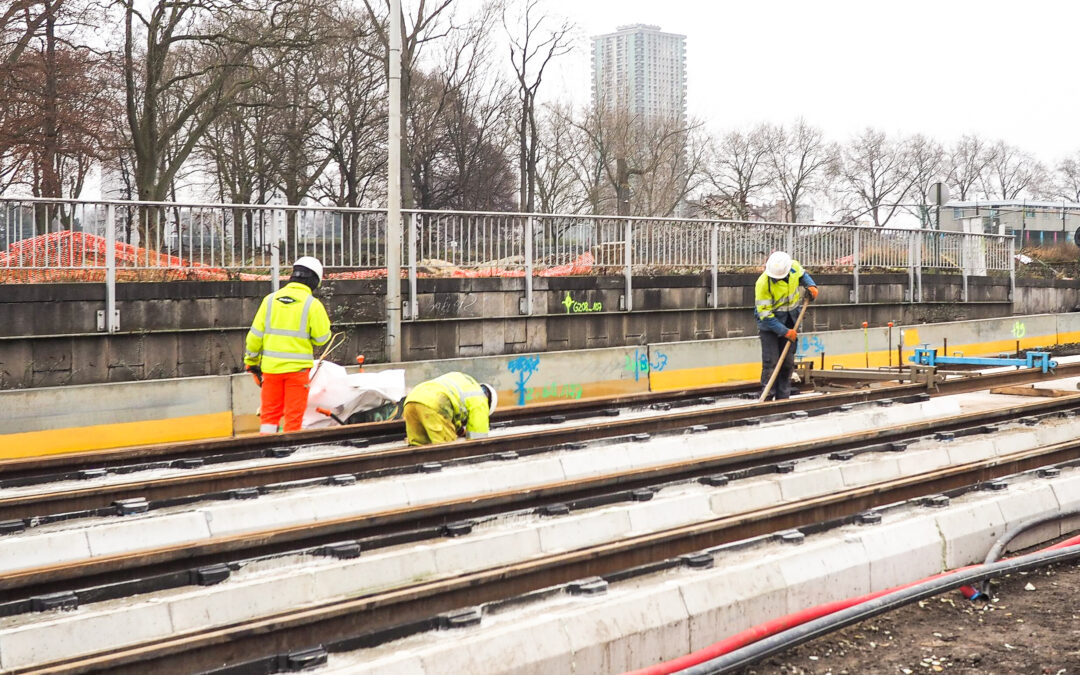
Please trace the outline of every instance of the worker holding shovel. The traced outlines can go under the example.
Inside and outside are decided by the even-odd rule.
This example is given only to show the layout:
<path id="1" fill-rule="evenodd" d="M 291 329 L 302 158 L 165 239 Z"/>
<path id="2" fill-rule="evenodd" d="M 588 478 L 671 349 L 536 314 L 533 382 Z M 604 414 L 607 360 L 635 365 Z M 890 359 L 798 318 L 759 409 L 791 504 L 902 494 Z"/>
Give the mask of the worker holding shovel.
<path id="1" fill-rule="evenodd" d="M 815 300 L 818 294 L 818 288 L 808 273 L 787 252 L 775 251 L 768 259 L 764 271 L 757 280 L 755 287 L 755 310 L 762 350 L 762 391 L 758 401 L 790 398 L 791 376 L 794 369 L 795 344 L 798 329 L 807 302 Z M 800 310 L 800 286 L 807 288 L 807 297 Z"/>

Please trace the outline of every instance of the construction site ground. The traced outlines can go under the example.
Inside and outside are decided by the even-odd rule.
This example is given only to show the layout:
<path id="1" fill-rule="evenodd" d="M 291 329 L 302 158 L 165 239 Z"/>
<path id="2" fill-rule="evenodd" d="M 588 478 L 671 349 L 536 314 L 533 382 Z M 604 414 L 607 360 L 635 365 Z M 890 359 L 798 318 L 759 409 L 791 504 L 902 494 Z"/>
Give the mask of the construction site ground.
<path id="1" fill-rule="evenodd" d="M 969 601 L 955 590 L 852 626 L 770 658 L 755 667 L 745 669 L 743 674 L 833 675 L 949 673 L 953 675 L 1073 675 L 1080 672 L 1080 562 L 1055 566 L 1035 572 L 1004 577 L 994 583 L 991 601 Z"/>

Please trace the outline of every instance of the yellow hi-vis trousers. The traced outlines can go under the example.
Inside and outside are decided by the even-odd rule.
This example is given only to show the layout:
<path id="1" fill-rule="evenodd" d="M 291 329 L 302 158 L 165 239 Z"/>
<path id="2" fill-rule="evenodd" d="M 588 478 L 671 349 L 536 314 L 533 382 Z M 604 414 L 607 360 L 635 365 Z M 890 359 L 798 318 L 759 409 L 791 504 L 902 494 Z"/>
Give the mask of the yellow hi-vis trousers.
<path id="1" fill-rule="evenodd" d="M 456 428 L 452 421 L 448 419 L 435 410 L 423 404 L 416 402 L 406 402 L 403 408 L 403 413 L 409 445 L 416 446 L 449 442 L 456 440 L 458 436 Z"/>

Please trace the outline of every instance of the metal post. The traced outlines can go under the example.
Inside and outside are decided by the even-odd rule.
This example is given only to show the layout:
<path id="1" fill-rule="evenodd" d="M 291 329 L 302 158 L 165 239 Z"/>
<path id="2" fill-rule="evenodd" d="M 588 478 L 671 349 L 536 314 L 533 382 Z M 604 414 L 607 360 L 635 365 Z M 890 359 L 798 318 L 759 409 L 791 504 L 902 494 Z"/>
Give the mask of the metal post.
<path id="1" fill-rule="evenodd" d="M 110 204 L 107 208 L 106 237 L 106 305 L 104 325 L 107 333 L 119 332 L 119 316 L 116 304 L 116 253 L 115 230 L 115 206 Z"/>
<path id="2" fill-rule="evenodd" d="M 915 241 L 917 236 L 922 236 L 915 233 L 909 233 L 908 261 L 908 285 L 909 301 L 915 303 L 915 294 L 914 273 L 916 261 L 915 258 Z"/>
<path id="3" fill-rule="evenodd" d="M 962 302 L 969 302 L 968 275 L 968 249 L 972 235 L 969 233 L 962 233 L 961 244 L 962 292 Z"/>
<path id="4" fill-rule="evenodd" d="M 625 223 L 624 241 L 625 285 L 625 311 L 629 312 L 633 310 L 632 293 L 632 253 L 633 249 L 632 242 L 632 221 L 627 219 Z"/>
<path id="5" fill-rule="evenodd" d="M 278 217 L 275 216 L 272 220 L 273 224 L 271 228 L 271 278 L 272 292 L 278 291 L 280 284 L 280 241 L 278 221 Z M 288 218 L 284 211 L 281 212 L 282 217 Z"/>
<path id="6" fill-rule="evenodd" d="M 915 274 L 916 286 L 915 291 L 917 291 L 917 302 L 921 303 L 923 298 L 922 291 L 922 279 L 921 275 L 922 269 L 922 235 L 921 232 L 917 234 L 915 241 L 915 260 L 916 258 Z M 934 234 L 935 237 L 939 235 Z"/>
<path id="7" fill-rule="evenodd" d="M 525 223 L 524 240 L 525 274 L 524 278 L 525 284 L 525 314 L 529 316 L 533 314 L 533 231 L 533 216 L 527 216 Z"/>
<path id="8" fill-rule="evenodd" d="M 401 171 L 400 167 L 401 119 L 401 52 L 402 46 L 401 29 L 401 0 L 390 0 L 388 63 L 389 108 L 388 115 L 388 179 L 386 240 L 385 244 L 387 271 L 386 313 L 387 317 L 386 336 L 386 359 L 391 362 L 401 362 L 401 346 L 400 342 L 401 320 L 400 256 L 401 252 Z"/>
<path id="9" fill-rule="evenodd" d="M 1010 303 L 1015 303 L 1016 262 L 1015 255 L 1015 239 L 1010 237 L 1009 242 L 1009 262 L 1010 282 L 1009 299 Z"/>
<path id="10" fill-rule="evenodd" d="M 416 256 L 417 236 L 420 214 L 414 213 L 409 216 L 409 227 L 407 243 L 409 296 L 405 318 L 415 320 L 419 318 L 419 310 L 417 290 L 417 263 Z"/>
<path id="11" fill-rule="evenodd" d="M 859 304 L 859 277 L 860 255 L 860 230 L 856 227 L 854 231 L 853 246 L 853 297 L 854 304 Z"/>
<path id="12" fill-rule="evenodd" d="M 785 249 L 787 253 L 793 257 L 796 257 L 793 249 L 794 243 L 794 224 L 786 225 L 785 242 Z"/>
<path id="13" fill-rule="evenodd" d="M 718 224 L 713 222 L 710 234 L 710 262 L 712 274 L 711 308 L 718 309 L 719 305 L 718 292 Z"/>

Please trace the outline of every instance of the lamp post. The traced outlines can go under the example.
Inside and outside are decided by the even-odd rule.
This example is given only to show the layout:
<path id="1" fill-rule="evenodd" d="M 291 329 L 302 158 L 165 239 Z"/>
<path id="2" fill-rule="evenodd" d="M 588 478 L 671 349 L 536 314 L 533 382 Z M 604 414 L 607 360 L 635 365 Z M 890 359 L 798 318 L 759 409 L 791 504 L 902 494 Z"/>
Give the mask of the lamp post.
<path id="1" fill-rule="evenodd" d="M 400 167 L 401 117 L 401 92 L 400 88 L 401 70 L 402 29 L 401 0 L 390 0 L 388 47 L 388 83 L 389 93 L 388 130 L 388 172 L 386 246 L 387 279 L 386 308 L 387 323 L 385 345 L 386 357 L 389 362 L 401 362 L 401 244 L 402 240 L 401 225 L 401 171 Z"/>

